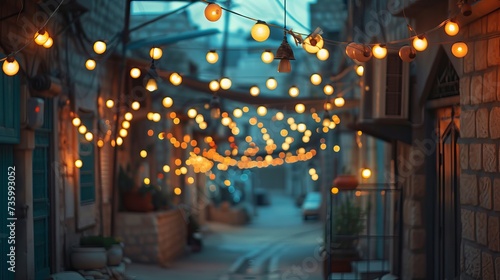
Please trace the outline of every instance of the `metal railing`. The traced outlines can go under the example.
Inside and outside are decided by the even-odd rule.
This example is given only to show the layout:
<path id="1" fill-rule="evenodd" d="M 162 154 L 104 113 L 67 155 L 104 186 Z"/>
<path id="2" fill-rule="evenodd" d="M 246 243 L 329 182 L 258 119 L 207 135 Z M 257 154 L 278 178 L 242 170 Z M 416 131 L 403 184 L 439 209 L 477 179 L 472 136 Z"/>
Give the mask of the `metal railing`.
<path id="1" fill-rule="evenodd" d="M 360 184 L 357 188 L 350 190 L 336 190 L 330 193 L 326 230 L 325 230 L 328 258 L 326 270 L 329 279 L 375 279 L 387 274 L 399 276 L 400 272 L 402 232 L 402 191 L 393 184 Z"/>

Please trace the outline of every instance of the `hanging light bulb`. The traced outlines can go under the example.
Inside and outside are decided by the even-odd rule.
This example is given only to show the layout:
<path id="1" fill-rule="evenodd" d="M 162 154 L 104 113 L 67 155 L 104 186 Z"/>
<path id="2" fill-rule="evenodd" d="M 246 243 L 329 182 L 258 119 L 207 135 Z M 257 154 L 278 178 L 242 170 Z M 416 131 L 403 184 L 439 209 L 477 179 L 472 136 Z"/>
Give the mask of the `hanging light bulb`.
<path id="1" fill-rule="evenodd" d="M 151 92 L 156 91 L 158 89 L 156 80 L 152 77 L 148 79 L 146 85 L 146 89 Z"/>
<path id="2" fill-rule="evenodd" d="M 225 77 L 221 79 L 220 83 L 220 87 L 225 90 L 227 90 L 231 87 L 232 83 L 230 79 L 226 77 Z"/>
<path id="3" fill-rule="evenodd" d="M 42 46 L 47 49 L 51 48 L 53 44 L 53 40 L 50 36 L 48 39 Z"/>
<path id="4" fill-rule="evenodd" d="M 107 47 L 105 42 L 103 41 L 96 41 L 93 46 L 93 49 L 96 54 L 102 54 L 106 51 L 106 47 Z"/>
<path id="5" fill-rule="evenodd" d="M 361 172 L 361 175 L 363 179 L 369 179 L 371 177 L 372 173 L 370 169 L 368 168 L 363 168 Z"/>
<path id="6" fill-rule="evenodd" d="M 88 59 L 85 64 L 86 68 L 89 70 L 94 70 L 96 66 L 96 64 L 95 60 L 91 59 Z"/>
<path id="7" fill-rule="evenodd" d="M 327 49 L 323 48 L 319 50 L 316 54 L 318 59 L 322 61 L 324 61 L 328 59 L 329 57 L 329 51 Z"/>
<path id="8" fill-rule="evenodd" d="M 220 118 L 221 113 L 220 110 L 220 103 L 218 97 L 215 95 L 214 95 L 210 103 L 210 114 L 213 119 L 217 119 Z"/>
<path id="9" fill-rule="evenodd" d="M 330 125 L 331 121 L 329 112 L 326 109 L 323 115 L 323 119 L 322 124 L 323 126 L 328 128 Z"/>
<path id="10" fill-rule="evenodd" d="M 322 78 L 320 74 L 316 73 L 315 73 L 311 75 L 310 80 L 313 85 L 317 85 L 321 84 L 322 80 Z"/>
<path id="11" fill-rule="evenodd" d="M 302 114 L 305 110 L 305 105 L 301 103 L 299 103 L 295 105 L 295 111 L 300 114 Z"/>
<path id="12" fill-rule="evenodd" d="M 266 87 L 271 90 L 277 89 L 276 88 L 278 84 L 275 78 L 271 77 L 266 81 Z"/>
<path id="13" fill-rule="evenodd" d="M 454 36 L 458 34 L 459 30 L 459 27 L 457 23 L 453 20 L 449 20 L 445 25 L 444 29 L 446 34 L 450 36 Z"/>
<path id="14" fill-rule="evenodd" d="M 252 96 L 258 96 L 260 93 L 260 89 L 256 86 L 252 86 L 249 91 Z"/>
<path id="15" fill-rule="evenodd" d="M 304 39 L 304 40 L 302 44 L 303 49 L 307 52 L 313 54 L 317 53 L 318 51 L 322 49 L 324 45 L 324 41 L 321 35 L 317 34 L 313 34 Z"/>
<path id="16" fill-rule="evenodd" d="M 220 83 L 216 80 L 212 80 L 209 84 L 209 89 L 214 92 L 218 91 L 220 88 Z"/>
<path id="17" fill-rule="evenodd" d="M 207 20 L 214 22 L 220 19 L 220 18 L 222 14 L 222 10 L 220 6 L 218 4 L 214 3 L 211 3 L 206 6 L 204 13 Z"/>
<path id="18" fill-rule="evenodd" d="M 108 99 L 105 104 L 106 104 L 106 107 L 109 108 L 113 108 L 114 104 L 114 101 L 112 99 Z"/>
<path id="19" fill-rule="evenodd" d="M 323 90 L 325 95 L 329 95 L 328 96 L 333 94 L 334 92 L 334 87 L 332 85 L 328 84 L 324 86 Z"/>
<path id="20" fill-rule="evenodd" d="M 422 35 L 420 36 L 418 36 L 413 39 L 413 43 L 412 43 L 415 50 L 419 51 L 423 51 L 427 48 L 428 44 L 427 39 Z"/>
<path id="21" fill-rule="evenodd" d="M 154 47 L 150 49 L 150 53 L 149 53 L 151 58 L 155 60 L 157 60 L 161 58 L 162 56 L 162 49 L 161 49 L 157 47 Z"/>
<path id="22" fill-rule="evenodd" d="M 182 82 L 182 76 L 175 72 L 174 72 L 170 75 L 169 79 L 171 83 L 175 86 L 177 86 L 181 84 Z"/>
<path id="23" fill-rule="evenodd" d="M 219 57 L 216 51 L 215 50 L 211 50 L 207 52 L 206 57 L 207 62 L 211 63 L 212 64 L 216 63 L 218 61 Z"/>
<path id="24" fill-rule="evenodd" d="M 269 49 L 265 49 L 267 50 L 264 50 L 261 56 L 262 61 L 267 64 L 271 63 L 274 59 L 274 55 Z"/>
<path id="25" fill-rule="evenodd" d="M 378 44 L 374 46 L 372 50 L 373 56 L 378 59 L 382 59 L 386 57 L 387 53 L 387 48 L 383 45 Z"/>
<path id="26" fill-rule="evenodd" d="M 173 104 L 173 99 L 170 97 L 165 97 L 162 101 L 162 105 L 166 108 L 170 108 Z"/>
<path id="27" fill-rule="evenodd" d="M 43 45 L 49 38 L 50 37 L 48 32 L 43 28 L 41 29 L 35 33 L 34 38 L 35 43 L 39 45 Z"/>
<path id="28" fill-rule="evenodd" d="M 357 75 L 361 77 L 362 75 L 363 77 L 364 71 L 364 67 L 361 65 L 357 65 L 355 70 Z"/>
<path id="29" fill-rule="evenodd" d="M 400 48 L 399 53 L 400 58 L 405 62 L 410 62 L 414 60 L 416 56 L 416 50 L 412 47 L 407 45 Z"/>
<path id="30" fill-rule="evenodd" d="M 295 60 L 294 56 L 293 51 L 287 41 L 286 33 L 285 31 L 283 40 L 281 44 L 276 53 L 275 59 L 280 59 L 280 62 L 278 66 L 278 72 L 283 73 L 287 73 L 291 71 L 291 67 L 290 60 Z"/>
<path id="31" fill-rule="evenodd" d="M 75 159 L 74 165 L 75 163 L 75 167 L 80 168 L 84 165 L 83 164 L 82 160 L 78 159 L 76 161 Z"/>
<path id="32" fill-rule="evenodd" d="M 259 106 L 257 109 L 257 114 L 260 116 L 265 116 L 267 113 L 267 108 L 263 106 Z"/>
<path id="33" fill-rule="evenodd" d="M 298 96 L 300 92 L 297 86 L 293 85 L 295 86 L 291 86 L 289 89 L 289 95 L 292 97 L 296 97 Z"/>
<path id="34" fill-rule="evenodd" d="M 130 76 L 135 79 L 140 77 L 141 73 L 141 70 L 138 68 L 132 68 L 130 71 Z"/>
<path id="35" fill-rule="evenodd" d="M 453 55 L 458 58 L 461 58 L 467 55 L 468 51 L 468 47 L 466 43 L 462 42 L 457 42 L 452 45 L 451 50 Z"/>
<path id="36" fill-rule="evenodd" d="M 9 76 L 13 76 L 18 73 L 20 67 L 19 64 L 13 56 L 9 56 L 4 60 L 2 68 L 4 73 Z"/>
<path id="37" fill-rule="evenodd" d="M 270 30 L 268 24 L 263 21 L 257 21 L 257 23 L 252 27 L 251 31 L 251 35 L 253 39 L 259 42 L 263 42 L 263 41 L 267 40 L 270 34 Z"/>
<path id="38" fill-rule="evenodd" d="M 343 107 L 345 104 L 345 99 L 341 96 L 339 96 L 335 98 L 334 101 L 335 106 L 339 107 Z"/>

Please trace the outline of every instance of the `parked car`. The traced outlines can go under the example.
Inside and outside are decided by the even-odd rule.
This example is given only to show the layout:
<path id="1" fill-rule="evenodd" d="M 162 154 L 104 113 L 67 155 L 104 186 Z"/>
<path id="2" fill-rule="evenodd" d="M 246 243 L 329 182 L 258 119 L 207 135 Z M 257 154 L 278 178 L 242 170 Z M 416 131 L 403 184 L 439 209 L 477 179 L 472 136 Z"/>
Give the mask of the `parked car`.
<path id="1" fill-rule="evenodd" d="M 301 208 L 302 210 L 303 219 L 306 220 L 310 217 L 319 217 L 321 202 L 321 194 L 318 192 L 308 192 L 306 196 L 303 203 Z"/>

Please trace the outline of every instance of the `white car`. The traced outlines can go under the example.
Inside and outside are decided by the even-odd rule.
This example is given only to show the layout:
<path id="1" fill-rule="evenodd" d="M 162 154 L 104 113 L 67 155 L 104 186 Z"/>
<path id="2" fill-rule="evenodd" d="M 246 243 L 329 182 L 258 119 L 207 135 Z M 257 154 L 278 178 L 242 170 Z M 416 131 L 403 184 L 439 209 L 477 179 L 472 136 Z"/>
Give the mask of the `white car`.
<path id="1" fill-rule="evenodd" d="M 319 213 L 321 204 L 321 194 L 318 192 L 311 192 L 306 195 L 306 196 L 303 203 L 301 208 L 302 210 L 303 219 L 306 220 L 311 216 L 315 217 L 319 217 Z"/>

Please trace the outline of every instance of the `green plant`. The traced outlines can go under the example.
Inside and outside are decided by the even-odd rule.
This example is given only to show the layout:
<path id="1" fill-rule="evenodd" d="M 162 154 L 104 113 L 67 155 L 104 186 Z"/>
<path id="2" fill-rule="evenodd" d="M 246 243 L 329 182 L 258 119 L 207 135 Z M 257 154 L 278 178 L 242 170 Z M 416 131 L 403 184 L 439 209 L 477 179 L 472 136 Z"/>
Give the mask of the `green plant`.
<path id="1" fill-rule="evenodd" d="M 353 197 L 348 194 L 343 194 L 344 197 L 340 197 L 340 203 L 333 208 L 333 215 L 332 242 L 332 248 L 341 249 L 355 249 L 359 236 L 365 228 L 365 219 L 366 213 L 361 206 L 356 205 Z"/>

